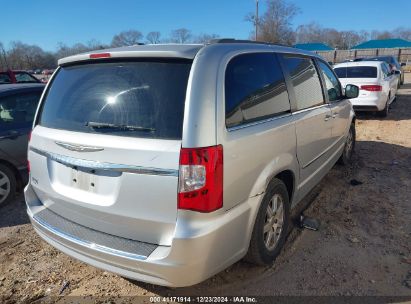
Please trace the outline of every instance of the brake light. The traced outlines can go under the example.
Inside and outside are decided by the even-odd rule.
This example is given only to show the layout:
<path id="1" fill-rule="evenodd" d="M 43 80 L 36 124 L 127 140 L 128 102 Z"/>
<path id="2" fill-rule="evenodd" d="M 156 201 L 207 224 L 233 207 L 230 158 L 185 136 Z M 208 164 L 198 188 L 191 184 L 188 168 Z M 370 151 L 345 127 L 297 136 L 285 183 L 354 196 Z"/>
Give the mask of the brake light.
<path id="1" fill-rule="evenodd" d="M 32 131 L 31 130 L 28 134 L 28 142 L 32 141 L 31 140 Z M 28 173 L 30 173 L 30 163 L 28 159 L 27 161 L 27 165 Z"/>
<path id="2" fill-rule="evenodd" d="M 382 91 L 382 86 L 378 85 L 362 85 L 361 88 L 362 90 L 371 91 Z"/>
<path id="3" fill-rule="evenodd" d="M 89 57 L 91 59 L 106 58 L 110 58 L 111 56 L 111 54 L 109 53 L 96 53 L 94 54 L 90 54 Z"/>
<path id="4" fill-rule="evenodd" d="M 211 212 L 221 208 L 223 205 L 223 149 L 222 145 L 202 148 L 181 148 L 180 154 L 178 204 L 178 208 L 202 212 Z"/>

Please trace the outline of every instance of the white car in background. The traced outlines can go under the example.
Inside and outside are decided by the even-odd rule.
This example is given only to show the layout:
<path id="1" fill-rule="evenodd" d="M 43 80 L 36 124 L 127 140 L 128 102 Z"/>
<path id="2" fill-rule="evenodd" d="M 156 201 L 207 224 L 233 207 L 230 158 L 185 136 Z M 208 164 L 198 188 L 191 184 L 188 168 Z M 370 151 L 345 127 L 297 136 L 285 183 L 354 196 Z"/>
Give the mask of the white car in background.
<path id="1" fill-rule="evenodd" d="M 335 65 L 334 70 L 339 78 L 342 85 L 344 87 L 348 84 L 352 84 L 356 85 L 361 89 L 358 98 L 350 99 L 355 111 L 376 111 L 381 117 L 386 117 L 388 114 L 390 104 L 395 100 L 398 84 L 398 78 L 394 70 L 392 73 L 387 63 L 380 61 L 361 61 L 357 62 L 347 62 Z"/>

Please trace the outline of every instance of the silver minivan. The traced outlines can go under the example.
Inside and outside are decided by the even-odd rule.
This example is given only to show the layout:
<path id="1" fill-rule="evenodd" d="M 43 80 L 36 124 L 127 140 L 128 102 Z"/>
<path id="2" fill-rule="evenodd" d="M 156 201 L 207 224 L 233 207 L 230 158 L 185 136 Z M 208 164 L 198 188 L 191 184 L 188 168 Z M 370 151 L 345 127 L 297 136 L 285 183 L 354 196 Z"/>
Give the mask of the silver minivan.
<path id="1" fill-rule="evenodd" d="M 106 50 L 64 58 L 48 84 L 38 107 L 29 144 L 30 181 L 25 190 L 28 213 L 35 229 L 44 240 L 69 255 L 92 265 L 136 280 L 169 286 L 186 286 L 201 282 L 243 258 L 260 265 L 271 264 L 283 246 L 290 223 L 290 212 L 322 178 L 339 159 L 344 164 L 350 161 L 355 141 L 355 117 L 349 98 L 358 97 L 358 87 L 351 85 L 342 88 L 338 79 L 328 64 L 315 54 L 281 46 L 222 39 L 203 45 L 143 45 Z"/>

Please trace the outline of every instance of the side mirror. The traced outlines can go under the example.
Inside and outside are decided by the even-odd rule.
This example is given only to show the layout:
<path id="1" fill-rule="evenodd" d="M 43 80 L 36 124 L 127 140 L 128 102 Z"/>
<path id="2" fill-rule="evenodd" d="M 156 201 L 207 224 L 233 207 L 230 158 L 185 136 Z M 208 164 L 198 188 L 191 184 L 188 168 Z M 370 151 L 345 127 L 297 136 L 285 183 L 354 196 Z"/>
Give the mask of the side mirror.
<path id="1" fill-rule="evenodd" d="M 400 65 L 402 66 L 406 66 L 406 63 L 402 62 Z"/>
<path id="2" fill-rule="evenodd" d="M 356 98 L 359 96 L 359 87 L 355 85 L 349 84 L 345 86 L 345 97 L 349 99 Z"/>
<path id="3" fill-rule="evenodd" d="M 396 70 L 394 70 L 393 73 L 395 75 L 399 75 L 402 73 L 400 71 Z"/>

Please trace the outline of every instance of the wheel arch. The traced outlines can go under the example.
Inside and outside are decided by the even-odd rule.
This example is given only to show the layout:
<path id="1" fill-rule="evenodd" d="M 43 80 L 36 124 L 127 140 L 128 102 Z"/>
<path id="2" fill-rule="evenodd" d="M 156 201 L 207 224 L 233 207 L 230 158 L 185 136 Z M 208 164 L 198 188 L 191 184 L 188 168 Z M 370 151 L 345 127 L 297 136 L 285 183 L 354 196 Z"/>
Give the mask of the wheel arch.
<path id="1" fill-rule="evenodd" d="M 295 184 L 295 175 L 293 171 L 288 169 L 286 170 L 284 170 L 276 174 L 273 178 L 276 178 L 282 181 L 285 185 L 287 189 L 290 204 L 292 204 L 293 198 L 294 198 Z"/>
<path id="2" fill-rule="evenodd" d="M 272 180 L 276 178 L 281 180 L 286 185 L 289 198 L 290 204 L 293 205 L 293 199 L 296 197 L 295 192 L 298 184 L 299 170 L 299 165 L 296 159 L 296 156 L 291 153 L 285 153 L 280 155 L 279 155 L 269 163 L 265 165 L 265 168 L 261 172 L 254 184 L 250 193 L 250 197 L 253 197 L 265 194 L 267 188 L 272 181 Z M 259 208 L 259 205 L 255 207 Z"/>

